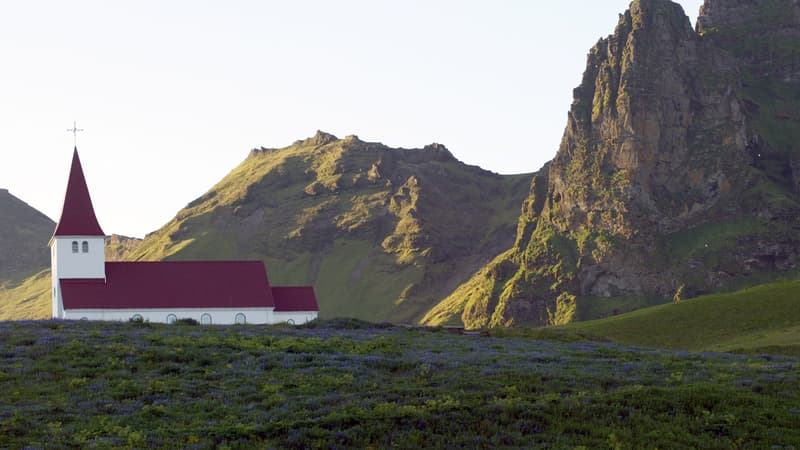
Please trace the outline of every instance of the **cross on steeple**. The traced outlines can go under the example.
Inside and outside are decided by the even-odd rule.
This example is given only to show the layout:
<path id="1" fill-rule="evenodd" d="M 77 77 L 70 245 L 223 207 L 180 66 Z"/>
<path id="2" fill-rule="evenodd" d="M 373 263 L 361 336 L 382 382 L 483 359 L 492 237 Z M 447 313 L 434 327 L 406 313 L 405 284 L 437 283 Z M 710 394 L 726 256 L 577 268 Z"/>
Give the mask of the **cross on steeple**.
<path id="1" fill-rule="evenodd" d="M 81 129 L 78 129 L 76 125 L 76 123 L 74 120 L 73 124 L 73 128 L 71 129 L 67 129 L 67 131 L 73 132 L 74 136 L 74 144 L 76 148 L 77 146 L 77 132 L 81 132 L 85 130 Z"/>

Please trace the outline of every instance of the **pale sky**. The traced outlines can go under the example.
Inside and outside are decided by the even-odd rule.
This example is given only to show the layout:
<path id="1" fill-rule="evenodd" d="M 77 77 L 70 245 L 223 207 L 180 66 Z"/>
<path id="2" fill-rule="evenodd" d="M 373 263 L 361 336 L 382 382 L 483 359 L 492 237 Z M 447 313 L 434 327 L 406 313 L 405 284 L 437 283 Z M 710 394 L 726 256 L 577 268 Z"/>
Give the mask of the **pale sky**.
<path id="1" fill-rule="evenodd" d="M 444 143 L 459 160 L 500 173 L 534 172 L 555 155 L 565 126 L 573 89 L 579 84 L 590 47 L 613 31 L 620 13 L 626 9 L 630 0 L 515 1 L 385 0 L 212 1 L 0 0 L 0 186 L 57 221 L 60 214 L 73 144 L 73 135 L 66 130 L 78 121 L 78 147 L 98 218 L 105 232 L 141 237 L 165 224 L 185 205 L 205 192 L 243 160 L 253 147 L 283 147 L 323 130 L 341 137 L 351 134 L 394 147 L 419 148 L 433 142 Z M 694 22 L 702 0 L 684 0 L 679 2 Z"/>

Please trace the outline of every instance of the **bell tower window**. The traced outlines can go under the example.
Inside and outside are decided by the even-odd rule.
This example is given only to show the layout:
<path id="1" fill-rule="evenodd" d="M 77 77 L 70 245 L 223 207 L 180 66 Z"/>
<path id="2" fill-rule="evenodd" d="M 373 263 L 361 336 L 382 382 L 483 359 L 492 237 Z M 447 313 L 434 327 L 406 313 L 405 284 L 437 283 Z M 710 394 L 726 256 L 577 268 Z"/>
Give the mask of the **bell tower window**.
<path id="1" fill-rule="evenodd" d="M 82 252 L 84 253 L 88 253 L 89 251 L 89 244 L 87 241 L 83 241 L 82 244 Z"/>
<path id="2" fill-rule="evenodd" d="M 79 249 L 79 245 L 77 241 L 73 241 L 72 244 L 72 253 L 78 253 Z"/>

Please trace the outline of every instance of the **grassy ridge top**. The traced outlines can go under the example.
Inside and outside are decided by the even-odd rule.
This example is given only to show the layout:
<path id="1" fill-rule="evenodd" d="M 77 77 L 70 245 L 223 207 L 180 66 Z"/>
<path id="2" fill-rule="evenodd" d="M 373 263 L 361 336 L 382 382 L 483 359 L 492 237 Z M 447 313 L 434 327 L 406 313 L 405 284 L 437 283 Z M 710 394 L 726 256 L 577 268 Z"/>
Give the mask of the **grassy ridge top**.
<path id="1" fill-rule="evenodd" d="M 800 355 L 800 280 L 762 285 L 733 293 L 710 295 L 680 302 L 652 307 L 610 318 L 566 325 L 560 329 L 608 339 L 620 343 L 674 349 L 782 353 Z"/>
<path id="2" fill-rule="evenodd" d="M 461 448 L 791 448 L 800 442 L 800 430 L 796 427 L 800 397 L 797 358 L 761 357 L 633 349 L 614 344 L 563 343 L 511 338 L 475 338 L 423 329 L 375 327 L 352 321 L 313 323 L 311 328 L 244 326 L 205 326 L 42 321 L 0 323 L 0 375 L 4 393 L 0 399 L 0 442 L 9 447 L 144 448 Z"/>

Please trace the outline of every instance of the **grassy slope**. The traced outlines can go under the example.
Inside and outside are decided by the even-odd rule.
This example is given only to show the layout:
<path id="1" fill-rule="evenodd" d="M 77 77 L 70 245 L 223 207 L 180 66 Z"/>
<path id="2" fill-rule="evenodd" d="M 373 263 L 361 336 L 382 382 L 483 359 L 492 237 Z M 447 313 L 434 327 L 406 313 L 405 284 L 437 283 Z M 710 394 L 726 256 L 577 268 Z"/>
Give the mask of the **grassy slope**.
<path id="1" fill-rule="evenodd" d="M 42 319 L 51 317 L 51 297 L 50 293 L 51 281 L 49 269 L 41 272 L 12 287 L 6 287 L 0 286 L 0 320 L 19 320 Z"/>
<path id="2" fill-rule="evenodd" d="M 370 327 L 355 322 L 315 323 L 313 328 L 238 326 L 202 326 L 44 321 L 0 323 L 0 381 L 0 442 L 9 447 L 140 448 L 744 448 L 793 448 L 800 443 L 800 429 L 796 428 L 800 404 L 799 359 L 641 350 L 613 344 L 563 343 L 511 338 L 474 338 L 430 330 Z"/>
<path id="3" fill-rule="evenodd" d="M 171 221 L 121 257 L 136 260 L 187 259 L 262 259 L 267 263 L 271 284 L 314 284 L 323 317 L 350 316 L 375 321 L 413 322 L 423 315 L 430 307 L 504 247 L 510 246 L 518 210 L 531 175 L 500 176 L 459 162 L 441 147 L 402 151 L 348 137 L 342 140 L 323 133 L 283 149 L 256 151 L 207 193 L 191 203 Z"/>
<path id="4" fill-rule="evenodd" d="M 563 329 L 627 344 L 676 349 L 725 351 L 770 352 L 800 355 L 800 281 L 769 284 L 746 289 L 735 293 L 711 295 L 681 302 L 653 307 L 610 318 L 566 325 Z"/>

